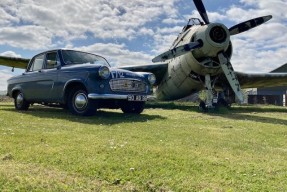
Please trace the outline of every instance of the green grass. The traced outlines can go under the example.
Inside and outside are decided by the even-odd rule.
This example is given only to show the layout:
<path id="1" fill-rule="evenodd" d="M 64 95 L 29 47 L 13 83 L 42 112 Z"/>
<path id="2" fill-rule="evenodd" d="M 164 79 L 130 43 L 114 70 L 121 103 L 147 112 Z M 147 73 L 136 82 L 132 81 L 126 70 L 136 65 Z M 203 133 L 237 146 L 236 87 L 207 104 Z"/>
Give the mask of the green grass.
<path id="1" fill-rule="evenodd" d="M 206 114 L 198 112 L 195 105 L 188 103 L 150 103 L 142 115 L 127 115 L 118 110 L 102 110 L 94 117 L 76 117 L 61 109 L 49 108 L 38 106 L 31 107 L 27 112 L 19 112 L 15 111 L 12 103 L 0 103 L 0 191 L 287 191 L 287 109 L 282 107 L 268 106 L 235 106 L 230 111 L 222 109 L 217 112 Z"/>

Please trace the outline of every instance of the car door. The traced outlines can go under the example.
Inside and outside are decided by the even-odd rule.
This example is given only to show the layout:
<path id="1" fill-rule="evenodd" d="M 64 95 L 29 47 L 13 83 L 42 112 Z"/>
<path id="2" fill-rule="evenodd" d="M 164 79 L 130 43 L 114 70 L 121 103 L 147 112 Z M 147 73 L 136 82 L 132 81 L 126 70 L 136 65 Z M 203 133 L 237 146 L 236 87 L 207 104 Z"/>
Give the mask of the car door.
<path id="1" fill-rule="evenodd" d="M 44 84 L 46 95 L 43 95 L 43 99 L 44 101 L 53 102 L 57 102 L 59 99 L 60 95 L 58 94 L 59 90 L 58 82 L 58 78 L 60 67 L 61 66 L 60 63 L 59 57 L 57 53 L 57 51 L 51 51 L 46 53 L 45 61 L 44 62 L 44 66 L 40 73 L 42 73 L 44 78 L 41 80 L 45 81 L 45 86 Z"/>
<path id="2" fill-rule="evenodd" d="M 57 76 L 58 72 L 57 71 L 57 67 L 56 67 L 59 62 L 57 62 L 57 54 L 55 51 L 56 58 L 55 56 L 54 62 L 50 61 L 51 55 L 49 55 L 55 52 L 47 52 L 49 53 L 45 53 L 35 56 L 32 61 L 26 73 L 24 73 L 26 81 L 24 85 L 23 84 L 23 88 L 25 91 L 25 96 L 30 100 L 36 102 L 51 102 L 56 98 L 53 98 L 52 89 L 53 91 L 54 86 L 54 82 L 57 81 Z M 47 59 L 48 57 L 49 61 Z"/>

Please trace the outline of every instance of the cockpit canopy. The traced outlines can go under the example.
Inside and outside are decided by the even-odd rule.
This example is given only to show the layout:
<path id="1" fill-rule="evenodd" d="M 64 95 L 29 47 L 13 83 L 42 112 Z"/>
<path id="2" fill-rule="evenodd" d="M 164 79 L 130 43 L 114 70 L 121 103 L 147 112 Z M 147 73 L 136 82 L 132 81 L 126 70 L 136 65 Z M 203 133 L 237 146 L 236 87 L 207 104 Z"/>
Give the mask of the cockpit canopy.
<path id="1" fill-rule="evenodd" d="M 198 18 L 190 18 L 187 24 L 187 25 L 184 26 L 182 32 L 184 32 L 190 28 L 191 27 L 195 25 L 204 25 L 204 23 Z"/>

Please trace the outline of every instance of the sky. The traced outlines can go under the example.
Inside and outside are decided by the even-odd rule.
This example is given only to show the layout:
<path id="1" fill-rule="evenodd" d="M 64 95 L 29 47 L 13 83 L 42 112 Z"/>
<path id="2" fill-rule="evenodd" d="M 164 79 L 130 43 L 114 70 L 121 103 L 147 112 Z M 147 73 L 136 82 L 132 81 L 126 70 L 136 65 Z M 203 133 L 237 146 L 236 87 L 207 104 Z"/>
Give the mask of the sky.
<path id="1" fill-rule="evenodd" d="M 0 55 L 27 58 L 31 58 L 36 54 L 50 49 L 61 48 L 75 49 L 103 55 L 113 66 L 130 65 L 151 64 L 152 58 L 168 50 L 176 37 L 190 17 L 200 17 L 194 5 L 192 0 L 94 0 L 67 0 L 63 1 L 45 0 L 0 0 Z M 232 36 L 233 54 L 231 61 L 235 70 L 243 72 L 268 72 L 287 62 L 287 0 L 203 0 L 210 21 L 222 23 L 229 28 L 234 25 L 253 18 L 272 14 L 273 19 L 260 26 L 242 34 Z M 7 79 L 13 76 L 21 74 L 24 70 L 17 69 L 12 73 L 11 68 L 0 66 L 0 90 L 7 90 Z"/>

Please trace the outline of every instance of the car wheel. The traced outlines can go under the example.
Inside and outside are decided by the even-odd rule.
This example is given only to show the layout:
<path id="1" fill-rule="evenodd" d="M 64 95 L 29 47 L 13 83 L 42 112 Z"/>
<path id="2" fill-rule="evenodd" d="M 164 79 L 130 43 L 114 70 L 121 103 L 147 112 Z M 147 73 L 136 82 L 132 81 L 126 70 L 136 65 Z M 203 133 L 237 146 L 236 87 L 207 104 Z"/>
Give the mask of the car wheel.
<path id="1" fill-rule="evenodd" d="M 22 92 L 21 91 L 17 92 L 17 93 L 14 98 L 14 101 L 15 109 L 20 110 L 28 110 L 29 106 L 30 106 L 29 102 L 27 102 L 24 98 L 24 96 Z"/>
<path id="2" fill-rule="evenodd" d="M 71 113 L 75 115 L 88 116 L 94 115 L 94 114 L 96 111 L 96 106 L 94 100 L 88 99 L 88 95 L 86 91 L 82 88 L 80 87 L 72 89 L 68 97 L 67 104 L 69 109 Z"/>
<path id="3" fill-rule="evenodd" d="M 121 108 L 121 110 L 125 113 L 139 114 L 143 112 L 145 104 L 145 102 L 138 102 L 129 101 L 125 102 Z"/>

